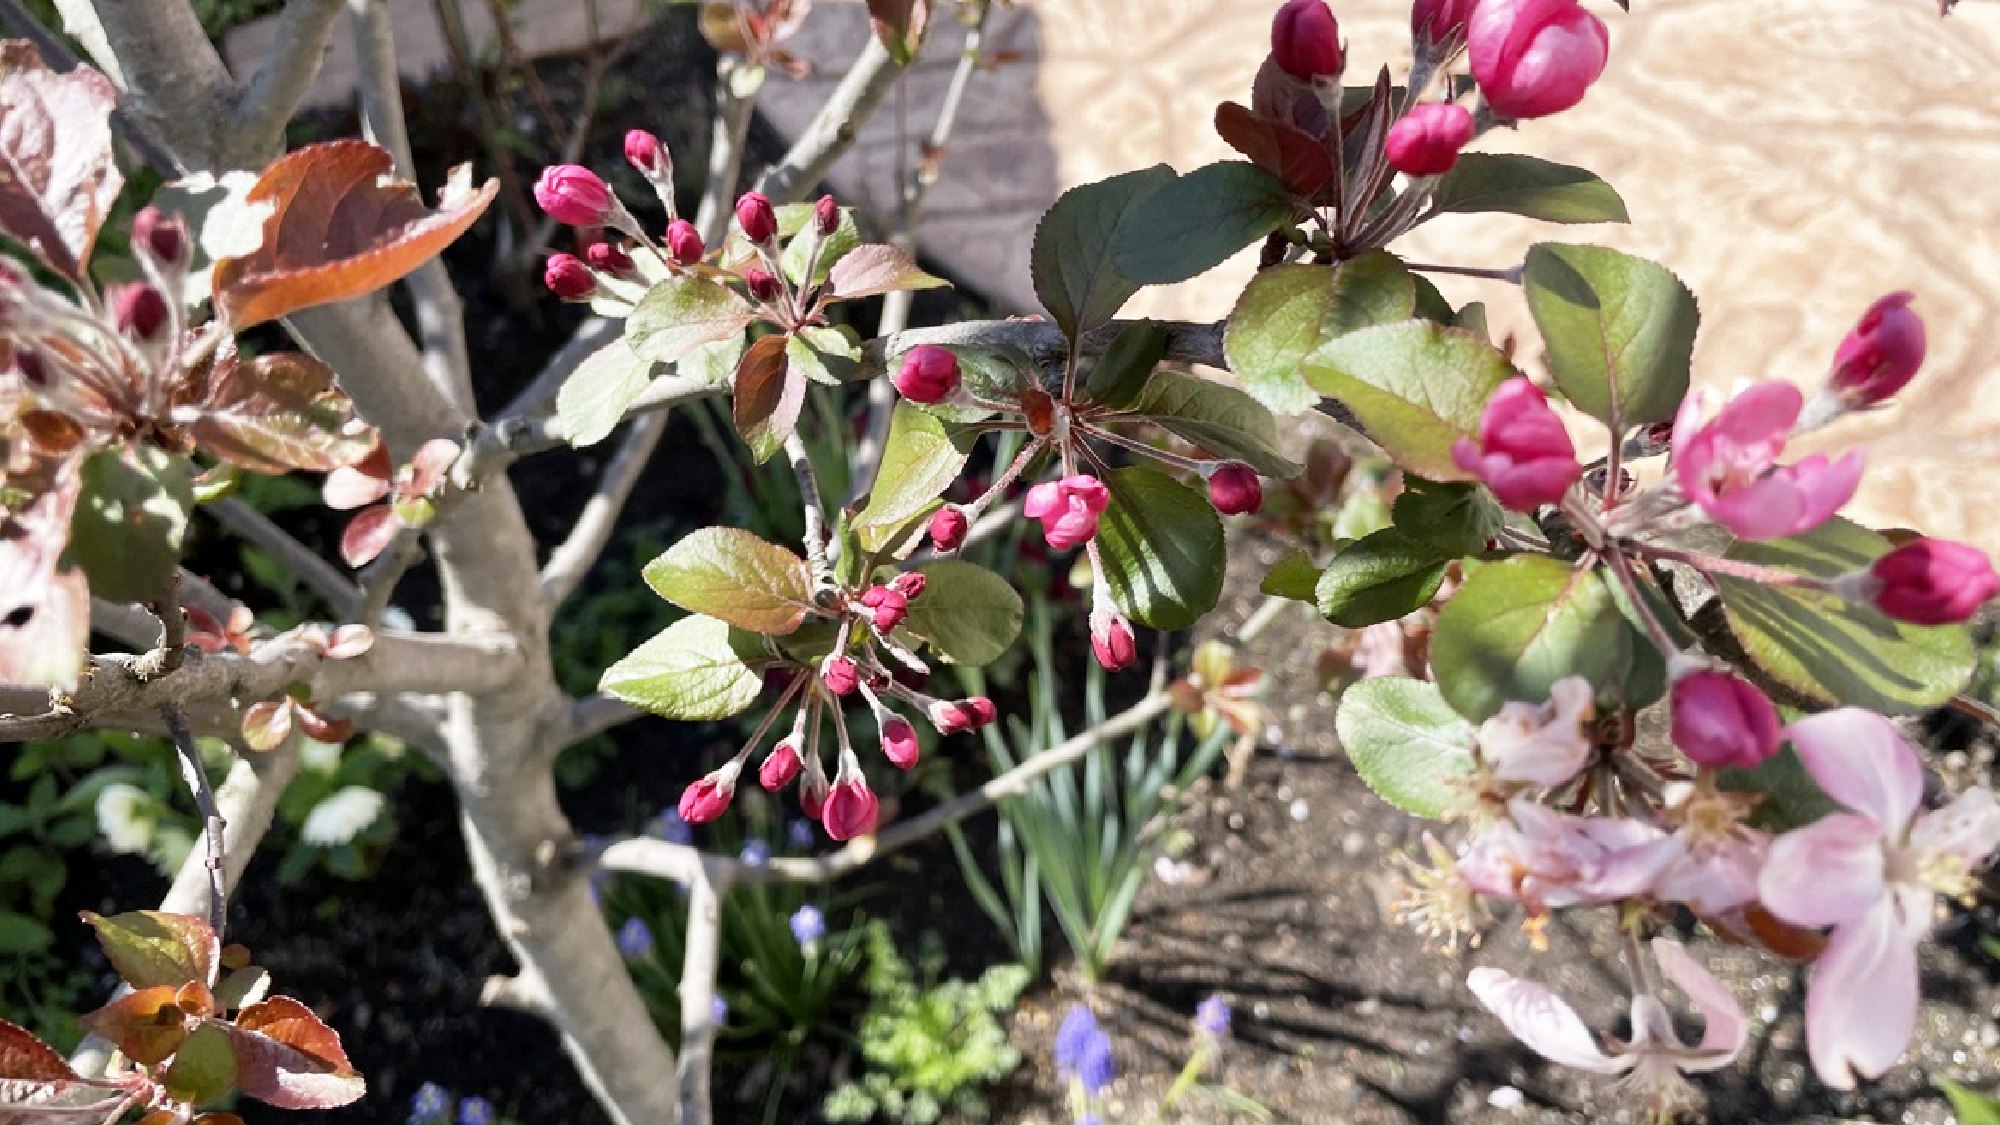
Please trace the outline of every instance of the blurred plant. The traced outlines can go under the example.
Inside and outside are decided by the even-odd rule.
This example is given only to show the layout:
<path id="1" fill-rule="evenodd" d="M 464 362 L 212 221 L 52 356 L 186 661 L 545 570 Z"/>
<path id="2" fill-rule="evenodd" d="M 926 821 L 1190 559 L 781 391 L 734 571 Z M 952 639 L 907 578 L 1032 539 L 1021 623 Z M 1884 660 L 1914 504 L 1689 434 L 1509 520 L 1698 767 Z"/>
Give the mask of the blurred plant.
<path id="1" fill-rule="evenodd" d="M 986 877 L 961 827 L 946 827 L 969 889 L 1031 973 L 1039 974 L 1047 961 L 1041 925 L 1044 902 L 1052 910 L 1085 980 L 1100 978 L 1151 864 L 1168 843 L 1164 829 L 1190 784 L 1211 770 L 1229 738 L 1229 723 L 1211 724 L 1210 734 L 1189 750 L 1182 733 L 1188 722 L 1175 715 L 1157 740 L 1144 731 L 1133 736 L 1121 758 L 1108 744 L 1092 751 L 1077 766 L 1053 771 L 1031 782 L 1023 795 L 1000 802 L 996 844 L 1000 887 Z M 1048 603 L 1034 599 L 1027 633 L 1033 669 L 1026 720 L 1011 714 L 1005 734 L 997 723 L 984 731 L 991 768 L 998 774 L 1070 737 L 1060 706 L 1063 674 L 1056 663 Z M 1084 673 L 1084 724 L 1093 727 L 1105 721 L 1105 670 L 1092 662 Z M 984 678 L 978 670 L 963 673 L 969 691 L 984 691 Z"/>
<path id="2" fill-rule="evenodd" d="M 1166 1093 L 1150 1108 L 1132 1113 L 1127 1119 L 1152 1125 L 1190 1093 L 1199 1096 L 1228 1117 L 1247 1116 L 1262 1123 L 1275 1120 L 1267 1107 L 1233 1090 L 1207 1080 L 1217 1068 L 1231 1032 L 1231 1008 L 1221 995 L 1212 995 L 1196 1006 L 1188 1058 Z M 1087 1005 L 1073 1004 L 1059 1026 L 1051 1055 L 1058 1075 L 1067 1081 L 1070 1112 L 1075 1125 L 1109 1125 L 1103 1093 L 1117 1080 L 1115 1045 Z"/>
<path id="3" fill-rule="evenodd" d="M 305 740 L 300 744 L 301 770 L 280 799 L 277 811 L 279 822 L 292 830 L 287 836 L 277 875 L 282 884 L 293 885 L 317 867 L 340 879 L 368 878 L 396 835 L 394 796 L 408 777 L 435 778 L 435 769 L 420 755 L 410 753 L 401 741 L 381 734 L 371 734 L 343 746 Z"/>
<path id="4" fill-rule="evenodd" d="M 898 953 L 887 927 L 879 921 L 867 925 L 869 1008 L 860 1025 L 860 1048 L 868 1069 L 861 1078 L 838 1088 L 825 1099 L 821 1111 L 829 1122 L 863 1122 L 880 1119 L 911 1125 L 928 1125 L 947 1113 L 981 1121 L 990 1112 L 983 1090 L 1014 1071 L 1022 1061 L 997 1016 L 1012 1009 L 1032 975 L 1020 965 L 993 965 L 975 983 L 954 979 L 938 982 L 945 961 L 941 942 L 934 933 L 926 933 L 916 973 Z"/>
<path id="5" fill-rule="evenodd" d="M 480 1096 L 455 1097 L 451 1091 L 433 1082 L 424 1082 L 411 1097 L 407 1125 L 513 1125 L 513 1118 L 500 1116 L 491 1102 Z"/>

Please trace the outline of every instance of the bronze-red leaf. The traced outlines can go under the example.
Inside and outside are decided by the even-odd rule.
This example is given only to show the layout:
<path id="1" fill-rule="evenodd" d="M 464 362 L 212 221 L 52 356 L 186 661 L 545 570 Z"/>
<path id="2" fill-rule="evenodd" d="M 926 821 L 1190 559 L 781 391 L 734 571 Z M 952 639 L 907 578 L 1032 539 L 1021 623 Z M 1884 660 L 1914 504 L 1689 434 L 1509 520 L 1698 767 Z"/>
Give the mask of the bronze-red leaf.
<path id="1" fill-rule="evenodd" d="M 113 159 L 110 115 L 116 104 L 116 89 L 103 75 L 85 65 L 60 74 L 48 68 L 32 45 L 22 40 L 0 41 L 0 227 L 27 246 L 52 269 L 75 281 L 82 277 L 99 230 L 124 183 Z"/>

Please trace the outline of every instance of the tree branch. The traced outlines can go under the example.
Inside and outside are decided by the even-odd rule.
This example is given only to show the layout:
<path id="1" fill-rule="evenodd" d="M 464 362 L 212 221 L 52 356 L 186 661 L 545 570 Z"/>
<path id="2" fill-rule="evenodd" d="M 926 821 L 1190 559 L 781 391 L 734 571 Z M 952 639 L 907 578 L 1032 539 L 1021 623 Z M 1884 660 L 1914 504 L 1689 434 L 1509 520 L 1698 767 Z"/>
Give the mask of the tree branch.
<path id="1" fill-rule="evenodd" d="M 223 526 L 270 554 L 288 571 L 295 575 L 310 589 L 327 601 L 334 614 L 344 618 L 352 616 L 361 604 L 364 592 L 337 568 L 239 498 L 229 497 L 204 506 Z"/>
<path id="2" fill-rule="evenodd" d="M 780 163 L 764 174 L 758 189 L 775 201 L 793 201 L 825 178 L 832 165 L 852 144 L 870 115 L 902 72 L 876 35 L 870 34 L 858 55 L 813 122 L 807 125 Z"/>
<path id="3" fill-rule="evenodd" d="M 227 825 L 207 776 L 200 752 L 179 711 L 170 707 L 161 710 L 179 759 L 184 780 L 188 786 L 204 824 L 201 839 L 202 868 L 206 874 L 208 886 L 207 920 L 219 941 L 224 936 L 226 927 L 228 886 L 225 876 L 225 850 L 224 835 Z"/>
<path id="4" fill-rule="evenodd" d="M 285 129 L 320 70 L 334 20 L 340 12 L 343 0 L 289 0 L 278 18 L 273 50 L 236 102 L 230 123 L 241 151 L 276 156 L 283 148 Z"/>
<path id="5" fill-rule="evenodd" d="M 720 957 L 721 912 L 730 881 L 728 865 L 696 866 L 687 885 L 688 912 L 679 995 L 682 1037 L 679 1070 L 681 1125 L 709 1125 L 711 1120 L 710 1069 L 717 1023 L 714 1010 L 715 985 Z"/>
<path id="6" fill-rule="evenodd" d="M 599 558 L 609 542 L 620 515 L 666 429 L 667 414 L 657 413 L 639 417 L 630 427 L 616 455 L 606 467 L 595 490 L 566 539 L 556 548 L 541 573 L 541 597 L 552 610 L 571 595 Z"/>
<path id="7" fill-rule="evenodd" d="M 204 33 L 191 7 L 181 0 L 55 0 L 67 30 L 126 95 L 125 110 L 139 128 L 160 139 L 179 167 L 189 170 L 216 169 L 257 162 L 255 153 L 244 153 L 241 161 L 232 161 L 231 132 L 227 127 L 236 91 L 227 69 Z"/>

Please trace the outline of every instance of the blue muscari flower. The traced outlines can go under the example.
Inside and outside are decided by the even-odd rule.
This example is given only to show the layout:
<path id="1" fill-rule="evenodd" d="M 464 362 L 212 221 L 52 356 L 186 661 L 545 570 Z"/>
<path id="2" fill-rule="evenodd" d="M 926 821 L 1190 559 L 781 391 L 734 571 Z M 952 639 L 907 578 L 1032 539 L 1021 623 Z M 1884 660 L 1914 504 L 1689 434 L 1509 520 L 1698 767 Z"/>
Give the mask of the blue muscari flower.
<path id="1" fill-rule="evenodd" d="M 814 822 L 801 818 L 792 820 L 788 826 L 787 833 L 788 845 L 795 849 L 810 849 L 815 846 L 817 839 Z"/>
<path id="2" fill-rule="evenodd" d="M 818 907 L 808 904 L 800 907 L 790 920 L 790 927 L 795 940 L 801 945 L 811 945 L 824 938 L 827 928 L 823 913 Z"/>
<path id="3" fill-rule="evenodd" d="M 619 929 L 616 936 L 617 945 L 621 953 L 628 959 L 636 960 L 648 957 L 654 952 L 654 939 L 649 927 L 643 920 L 635 917 L 628 919 Z"/>
<path id="4" fill-rule="evenodd" d="M 739 860 L 750 867 L 762 867 L 768 863 L 772 857 L 772 848 L 767 842 L 759 838 L 753 838 L 744 843 L 739 854 Z"/>
<path id="5" fill-rule="evenodd" d="M 1054 1048 L 1054 1062 L 1059 1072 L 1073 1073 L 1077 1071 L 1085 1049 L 1093 1036 L 1099 1034 L 1099 1028 L 1091 1009 L 1081 1004 L 1071 1005 L 1057 1032 Z"/>
<path id="6" fill-rule="evenodd" d="M 686 845 L 692 842 L 692 830 L 679 813 L 677 807 L 670 807 L 663 810 L 647 822 L 646 829 L 648 834 L 673 844 Z"/>
<path id="7" fill-rule="evenodd" d="M 1091 1036 L 1080 1057 L 1077 1067 L 1077 1076 L 1087 1093 L 1093 1096 L 1097 1095 L 1111 1084 L 1117 1073 L 1112 1041 L 1100 1029 Z"/>
<path id="8" fill-rule="evenodd" d="M 1208 997 L 1197 1005 L 1195 1012 L 1196 1025 L 1199 1030 L 1213 1037 L 1220 1038 L 1227 1035 L 1230 1031 L 1232 1014 L 1230 1005 L 1217 993 Z"/>
<path id="9" fill-rule="evenodd" d="M 491 1103 L 482 1097 L 472 1096 L 459 1100 L 457 1121 L 458 1125 L 494 1125 L 497 1116 Z"/>
<path id="10" fill-rule="evenodd" d="M 1100 1120 L 1094 1113 L 1086 1113 L 1076 1119 L 1074 1125 L 1101 1125 Z"/>
<path id="11" fill-rule="evenodd" d="M 729 1005 L 724 997 L 717 995 L 711 999 L 711 1012 L 712 1022 L 718 1025 L 726 1023 L 730 1010 Z"/>
<path id="12" fill-rule="evenodd" d="M 436 1083 L 426 1082 L 420 1086 L 411 1098 L 410 1121 L 414 1123 L 449 1121 L 451 1112 L 451 1094 Z"/>

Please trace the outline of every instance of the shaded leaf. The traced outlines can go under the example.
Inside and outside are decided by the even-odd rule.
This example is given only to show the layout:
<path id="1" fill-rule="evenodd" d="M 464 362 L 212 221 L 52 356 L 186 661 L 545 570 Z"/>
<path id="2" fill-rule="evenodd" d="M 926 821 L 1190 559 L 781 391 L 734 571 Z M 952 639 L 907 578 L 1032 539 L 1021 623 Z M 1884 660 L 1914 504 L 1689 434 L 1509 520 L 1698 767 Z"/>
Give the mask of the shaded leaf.
<path id="1" fill-rule="evenodd" d="M 1465 153 L 1438 182 L 1431 197 L 1431 208 L 1437 212 L 1504 212 L 1556 223 L 1624 223 L 1629 219 L 1624 203 L 1613 188 L 1589 171 L 1520 154 L 1504 153 Z"/>
<path id="2" fill-rule="evenodd" d="M 1322 569 L 1315 565 L 1306 551 L 1295 549 L 1288 552 L 1274 564 L 1260 584 L 1260 593 L 1317 605 L 1316 589 Z"/>
<path id="3" fill-rule="evenodd" d="M 863 547 L 871 552 L 882 550 L 893 534 L 932 506 L 958 476 L 967 461 L 967 453 L 949 438 L 944 422 L 900 399 L 894 408 L 875 483 L 861 512 L 855 517 L 851 527 Z"/>
<path id="4" fill-rule="evenodd" d="M 217 1025 L 207 1024 L 195 1030 L 182 1045 L 164 1076 L 165 1087 L 176 1097 L 192 1105 L 217 1101 L 228 1095 L 236 1086 L 236 1057 L 230 1034 Z"/>
<path id="5" fill-rule="evenodd" d="M 1520 555 L 1478 566 L 1445 605 L 1438 618 L 1431 649 L 1432 670 L 1443 695 L 1459 713 L 1477 722 L 1491 716 L 1507 701 L 1545 702 L 1556 680 L 1581 675 L 1601 690 L 1622 683 L 1635 666 L 1634 650 L 1645 642 L 1634 633 L 1598 572 L 1540 555 Z"/>
<path id="6" fill-rule="evenodd" d="M 1163 369 L 1153 375 L 1130 411 L 1214 455 L 1244 461 L 1262 475 L 1283 478 L 1295 476 L 1302 468 L 1284 456 L 1279 446 L 1275 419 L 1265 407 L 1239 389 L 1196 376 Z"/>
<path id="7" fill-rule="evenodd" d="M 807 379 L 791 365 L 786 354 L 787 335 L 773 334 L 758 339 L 745 350 L 736 370 L 733 404 L 735 427 L 760 465 L 776 454 L 794 431 L 804 401 Z"/>
<path id="8" fill-rule="evenodd" d="M 332 371 L 315 358 L 300 352 L 283 352 L 242 359 L 230 352 L 211 365 L 188 403 L 175 407 L 175 417 L 189 416 L 188 431 L 204 450 L 249 471 L 277 475 L 293 470 L 328 472 L 356 461 L 368 453 L 374 441 L 374 432 L 358 421 L 352 402 L 336 385 Z"/>
<path id="9" fill-rule="evenodd" d="M 1175 177 L 1171 168 L 1159 165 L 1076 187 L 1064 193 L 1038 222 L 1031 251 L 1031 270 L 1036 295 L 1072 342 L 1091 329 L 1110 320 L 1141 285 L 1115 268 L 1111 249 L 1121 230 L 1132 221 L 1140 204 Z"/>
<path id="10" fill-rule="evenodd" d="M 888 244 L 868 244 L 857 247 L 840 258 L 830 271 L 828 280 L 832 293 L 842 299 L 859 299 L 895 291 L 918 290 L 946 286 L 946 282 L 925 272 L 902 250 Z"/>
<path id="11" fill-rule="evenodd" d="M 1104 577 L 1119 608 L 1132 620 L 1147 627 L 1165 630 L 1184 629 L 1215 606 L 1220 594 L 1226 563 L 1221 520 L 1204 495 L 1149 465 L 1137 465 L 1113 471 L 1106 480 L 1112 499 L 1100 519 L 1097 541 L 1104 564 Z"/>
<path id="12" fill-rule="evenodd" d="M 34 1125 L 52 1120 L 101 1121 L 111 1118 L 113 1107 L 127 1100 L 126 1091 L 111 1082 L 81 1079 L 58 1053 L 21 1027 L 0 1019 L 0 1125 Z"/>
<path id="13" fill-rule="evenodd" d="M 732 289 L 708 278 L 681 276 L 668 279 L 651 287 L 625 320 L 625 335 L 633 350 L 643 358 L 659 363 L 676 363 L 696 349 L 733 338 L 758 317 L 751 305 Z"/>
<path id="14" fill-rule="evenodd" d="M 1307 384 L 1338 400 L 1354 414 L 1371 438 L 1405 469 L 1435 480 L 1467 480 L 1450 456 L 1453 443 L 1462 438 L 1475 438 L 1486 400 L 1514 371 L 1503 354 L 1472 333 L 1419 320 L 1356 330 L 1335 339 L 1311 355 L 1302 368 Z"/>
<path id="15" fill-rule="evenodd" d="M 1336 266 L 1287 264 L 1260 271 L 1240 295 L 1225 327 L 1224 350 L 1232 369 L 1248 393 L 1273 410 L 1297 414 L 1318 405 L 1318 394 L 1307 385 L 1300 368 L 1305 359 L 1331 340 L 1356 329 L 1407 320 L 1416 312 L 1416 281 L 1394 256 L 1377 250 Z"/>
<path id="16" fill-rule="evenodd" d="M 923 595 L 909 603 L 909 614 L 902 628 L 927 643 L 945 662 L 968 666 L 984 665 L 1004 654 L 1018 636 L 1023 618 L 1023 599 L 1004 578 L 985 568 L 959 560 L 941 560 L 916 568 L 927 579 Z"/>
<path id="17" fill-rule="evenodd" d="M 121 451 L 106 451 L 87 458 L 81 468 L 81 494 L 70 530 L 69 557 L 87 573 L 94 594 L 115 601 L 149 601 L 161 597 L 178 564 L 188 516 L 193 504 L 192 467 L 187 460 L 149 446 L 132 445 Z"/>
<path id="18" fill-rule="evenodd" d="M 263 1001 L 240 1012 L 233 1026 L 213 1025 L 226 1028 L 235 1064 L 236 1083 L 245 1095 L 282 1109 L 327 1109 L 349 1104 L 363 1096 L 367 1086 L 348 1060 L 337 1033 L 300 1002 L 281 995 Z"/>
<path id="19" fill-rule="evenodd" d="M 1322 571 L 1314 590 L 1314 599 L 1322 615 L 1334 624 L 1354 629 L 1398 619 L 1429 604 L 1440 588 L 1450 560 L 1441 556 L 1436 548 L 1409 538 L 1394 527 L 1371 533 L 1341 550 Z"/>
<path id="20" fill-rule="evenodd" d="M 578 448 L 593 445 L 607 437 L 619 424 L 627 407 L 645 391 L 651 380 L 653 364 L 616 339 L 585 358 L 565 381 L 557 394 L 557 414 L 568 442 Z"/>
<path id="21" fill-rule="evenodd" d="M 176 989 L 190 982 L 206 982 L 213 978 L 219 954 L 217 937 L 207 923 L 195 917 L 154 911 L 133 911 L 106 917 L 85 910 L 80 916 L 96 930 L 99 942 L 120 978 L 137 990 L 166 985 Z"/>
<path id="22" fill-rule="evenodd" d="M 1198 276 L 1291 222 L 1295 205 L 1283 181 L 1249 163 L 1223 162 L 1203 167 L 1164 185 L 1146 198 L 1119 228 L 1111 247 L 1116 270 L 1135 281 L 1144 284 L 1169 284 Z"/>
<path id="23" fill-rule="evenodd" d="M 117 103 L 117 91 L 109 80 L 85 64 L 60 74 L 47 67 L 32 44 L 20 40 L 0 41 L 0 228 L 23 244 L 52 269 L 73 281 L 82 279 L 100 227 L 109 214 L 123 183 L 114 158 L 109 118 Z"/>
<path id="24" fill-rule="evenodd" d="M 1946 702 L 1966 685 L 1976 666 L 1976 650 L 1964 626 L 1923 627 L 1894 622 L 1870 604 L 1847 600 L 1834 593 L 1771 585 L 1746 579 L 1717 576 L 1717 583 L 1730 628 L 1753 663 L 1782 684 L 1825 706 L 1850 705 L 1893 714 L 1917 713 Z M 1725 556 L 1748 563 L 1828 579 L 1865 568 L 1892 548 L 1889 540 L 1838 516 L 1805 535 L 1763 543 L 1736 542 Z"/>
<path id="25" fill-rule="evenodd" d="M 605 670 L 598 688 L 622 700 L 668 718 L 687 721 L 724 719 L 750 707 L 762 691 L 762 668 L 772 660 L 746 655 L 726 621 L 696 614 L 678 621 Z"/>
<path id="26" fill-rule="evenodd" d="M 1549 368 L 1563 394 L 1577 407 L 1603 421 L 1627 427 L 1671 420 L 1687 392 L 1698 314 L 1693 295 L 1677 277 L 1656 263 L 1597 246 L 1542 244 L 1530 249 L 1523 280 L 1529 307 L 1546 344 Z"/>
<path id="27" fill-rule="evenodd" d="M 1357 682 L 1343 691 L 1334 723 L 1340 742 L 1364 782 L 1379 796 L 1400 809 L 1421 817 L 1440 818 L 1467 805 L 1469 792 L 1453 783 L 1473 772 L 1474 726 L 1452 710 L 1435 684 L 1407 678 L 1383 677 Z"/>
<path id="28" fill-rule="evenodd" d="M 282 156 L 264 171 L 247 198 L 252 205 L 269 203 L 274 209 L 263 225 L 263 243 L 254 253 L 218 262 L 213 275 L 214 303 L 236 331 L 301 309 L 365 295 L 398 280 L 436 256 L 476 221 L 498 192 L 497 179 L 473 190 L 469 164 L 452 170 L 435 212 L 425 207 L 414 185 L 393 179 L 390 153 L 366 141 L 343 140 L 309 145 Z"/>
<path id="29" fill-rule="evenodd" d="M 1152 374 L 1166 354 L 1169 338 L 1165 327 L 1147 319 L 1126 325 L 1100 355 L 1090 372 L 1084 390 L 1085 401 L 1113 410 L 1128 409 L 1144 390 Z"/>
<path id="30" fill-rule="evenodd" d="M 1773 756 L 1751 769 L 1729 768 L 1717 771 L 1718 786 L 1725 791 L 1755 793 L 1760 799 L 1747 818 L 1754 827 L 1776 833 L 1803 826 L 1841 808 L 1827 796 L 1806 768 L 1793 747 L 1787 743 Z"/>
<path id="31" fill-rule="evenodd" d="M 1325 145 L 1317 137 L 1291 124 L 1261 116 L 1238 103 L 1226 102 L 1218 106 L 1214 119 L 1215 129 L 1222 139 L 1260 168 L 1276 176 L 1290 193 L 1305 199 L 1312 199 L 1333 180 L 1335 167 Z"/>
<path id="32" fill-rule="evenodd" d="M 738 528 L 708 527 L 692 532 L 645 566 L 643 575 L 647 583 L 664 598 L 692 612 L 706 614 L 751 632 L 782 636 L 796 630 L 812 607 L 810 575 L 805 561 L 786 548 L 765 541 L 750 532 Z"/>
<path id="33" fill-rule="evenodd" d="M 1438 551 L 1441 556 L 1458 557 L 1479 553 L 1487 548 L 1488 541 L 1499 534 L 1505 514 L 1487 491 L 1473 484 L 1433 482 L 1413 475 L 1404 476 L 1404 490 L 1398 494 L 1392 506 L 1392 517 L 1399 532 Z"/>

